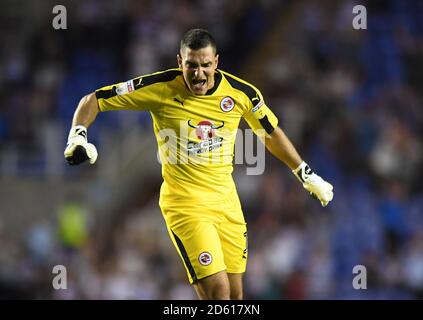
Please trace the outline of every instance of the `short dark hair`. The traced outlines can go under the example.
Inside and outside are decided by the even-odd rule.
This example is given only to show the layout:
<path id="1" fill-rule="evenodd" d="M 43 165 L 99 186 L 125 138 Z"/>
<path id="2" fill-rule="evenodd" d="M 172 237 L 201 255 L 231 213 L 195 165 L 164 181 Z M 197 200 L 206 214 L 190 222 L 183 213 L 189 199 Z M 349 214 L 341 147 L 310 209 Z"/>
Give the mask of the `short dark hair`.
<path id="1" fill-rule="evenodd" d="M 210 45 L 214 50 L 215 54 L 217 51 L 216 42 L 214 38 L 208 30 L 202 29 L 196 28 L 198 29 L 191 29 L 187 31 L 181 40 L 180 45 L 181 52 L 183 48 L 187 47 L 193 50 L 198 50 L 206 47 Z"/>

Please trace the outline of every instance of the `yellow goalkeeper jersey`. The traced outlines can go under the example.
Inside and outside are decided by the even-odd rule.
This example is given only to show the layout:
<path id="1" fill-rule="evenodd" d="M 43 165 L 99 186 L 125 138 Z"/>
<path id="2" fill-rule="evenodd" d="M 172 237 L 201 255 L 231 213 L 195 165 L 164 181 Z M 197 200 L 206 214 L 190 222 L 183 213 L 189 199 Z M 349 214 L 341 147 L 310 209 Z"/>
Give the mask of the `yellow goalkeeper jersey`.
<path id="1" fill-rule="evenodd" d="M 217 70 L 215 74 L 215 86 L 201 97 L 190 92 L 184 81 L 181 69 L 170 69 L 165 71 L 142 76 L 95 90 L 100 111 L 123 110 L 145 110 L 151 112 L 162 168 L 163 184 L 161 189 L 160 206 L 168 206 L 185 204 L 230 203 L 233 198 L 238 202 L 236 190 L 232 177 L 235 140 L 240 120 L 244 118 L 256 134 L 271 134 L 279 121 L 265 104 L 259 90 L 250 84 L 222 70 Z"/>

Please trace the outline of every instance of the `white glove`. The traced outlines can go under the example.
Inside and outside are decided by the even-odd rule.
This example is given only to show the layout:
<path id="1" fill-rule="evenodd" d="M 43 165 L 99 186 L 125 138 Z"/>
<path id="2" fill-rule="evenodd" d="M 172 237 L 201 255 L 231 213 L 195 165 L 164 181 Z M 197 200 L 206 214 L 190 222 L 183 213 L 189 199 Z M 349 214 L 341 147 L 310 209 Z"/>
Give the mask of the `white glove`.
<path id="1" fill-rule="evenodd" d="M 89 160 L 90 165 L 96 162 L 98 154 L 96 148 L 93 144 L 87 142 L 87 129 L 81 125 L 77 125 L 79 126 L 72 127 L 69 133 L 67 144 L 67 146 L 64 152 L 64 155 L 69 165 L 77 165 L 87 160 Z"/>
<path id="2" fill-rule="evenodd" d="M 314 173 L 307 164 L 303 161 L 293 172 L 302 184 L 305 189 L 310 192 L 311 195 L 316 198 L 320 201 L 322 206 L 325 207 L 333 198 L 333 186 Z"/>

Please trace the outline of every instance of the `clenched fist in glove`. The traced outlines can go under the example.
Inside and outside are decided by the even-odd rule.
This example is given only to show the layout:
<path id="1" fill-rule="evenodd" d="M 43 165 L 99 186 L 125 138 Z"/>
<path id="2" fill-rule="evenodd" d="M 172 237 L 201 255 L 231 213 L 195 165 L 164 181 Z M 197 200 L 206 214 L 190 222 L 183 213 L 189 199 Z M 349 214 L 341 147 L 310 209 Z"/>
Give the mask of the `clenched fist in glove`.
<path id="1" fill-rule="evenodd" d="M 67 146 L 64 152 L 64 155 L 69 165 L 77 165 L 89 159 L 89 164 L 95 164 L 98 154 L 95 146 L 87 141 L 87 130 L 83 125 L 79 125 L 71 128 L 70 132 L 68 137 Z"/>
<path id="2" fill-rule="evenodd" d="M 324 180 L 319 176 L 315 174 L 305 162 L 302 162 L 293 172 L 303 185 L 306 190 L 309 191 L 312 196 L 316 198 L 320 201 L 322 206 L 325 207 L 333 198 L 333 186 L 329 183 Z"/>

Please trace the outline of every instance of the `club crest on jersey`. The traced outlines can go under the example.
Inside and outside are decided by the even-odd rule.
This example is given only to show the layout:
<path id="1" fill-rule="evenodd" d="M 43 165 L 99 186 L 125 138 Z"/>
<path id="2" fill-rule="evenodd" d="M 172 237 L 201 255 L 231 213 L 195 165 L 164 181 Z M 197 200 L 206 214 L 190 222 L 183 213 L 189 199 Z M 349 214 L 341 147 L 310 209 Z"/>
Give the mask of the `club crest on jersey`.
<path id="1" fill-rule="evenodd" d="M 223 127 L 224 126 L 224 122 L 222 122 L 222 124 L 218 126 L 214 125 L 214 123 L 208 120 L 204 120 L 200 121 L 197 125 L 193 125 L 190 120 L 188 120 L 188 124 L 191 128 L 195 128 L 196 130 L 196 134 L 198 139 L 203 140 L 212 139 L 215 135 L 215 130 Z"/>
<path id="2" fill-rule="evenodd" d="M 209 265 L 211 264 L 213 259 L 211 254 L 207 252 L 203 252 L 199 255 L 198 259 L 200 263 L 201 264 L 205 266 Z"/>
<path id="3" fill-rule="evenodd" d="M 227 112 L 231 111 L 234 107 L 235 106 L 235 102 L 234 101 L 231 97 L 227 96 L 228 97 L 223 98 L 220 103 L 220 109 L 221 107 L 222 111 Z"/>

